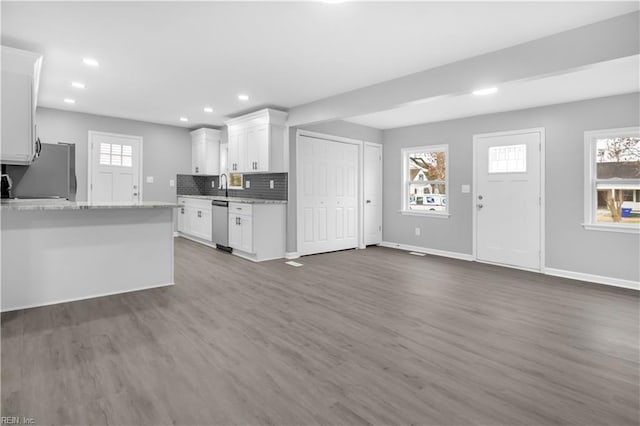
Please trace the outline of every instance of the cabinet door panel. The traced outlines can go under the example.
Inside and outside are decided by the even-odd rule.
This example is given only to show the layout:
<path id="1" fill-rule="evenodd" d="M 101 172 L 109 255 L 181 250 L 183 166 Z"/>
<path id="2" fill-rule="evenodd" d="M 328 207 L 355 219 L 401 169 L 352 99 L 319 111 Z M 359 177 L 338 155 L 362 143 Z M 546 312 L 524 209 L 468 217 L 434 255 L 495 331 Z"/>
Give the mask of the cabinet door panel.
<path id="1" fill-rule="evenodd" d="M 253 253 L 253 233 L 252 220 L 251 216 L 240 216 L 241 240 L 241 250 L 242 250 L 248 253 Z"/>
<path id="2" fill-rule="evenodd" d="M 2 134 L 1 159 L 3 163 L 28 164 L 33 160 L 34 152 L 32 96 L 32 80 L 30 76 L 6 72 L 2 72 Z"/>
<path id="3" fill-rule="evenodd" d="M 247 172 L 265 171 L 269 170 L 269 125 L 263 125 L 252 128 L 247 131 Z"/>
<path id="4" fill-rule="evenodd" d="M 230 214 L 229 217 L 228 236 L 229 242 L 229 246 L 236 249 L 242 250 L 241 246 L 242 236 L 242 231 L 238 221 L 239 216 Z"/>

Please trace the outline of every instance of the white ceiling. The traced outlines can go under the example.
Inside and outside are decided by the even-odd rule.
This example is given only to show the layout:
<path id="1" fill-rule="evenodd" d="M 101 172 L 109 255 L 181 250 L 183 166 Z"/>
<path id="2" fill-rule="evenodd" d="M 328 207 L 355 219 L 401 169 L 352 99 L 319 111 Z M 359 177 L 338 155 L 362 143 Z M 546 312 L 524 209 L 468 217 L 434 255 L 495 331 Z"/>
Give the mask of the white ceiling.
<path id="1" fill-rule="evenodd" d="M 636 55 L 628 57 L 600 63 L 584 68 L 569 71 L 565 73 L 532 80 L 515 81 L 500 85 L 497 93 L 485 96 L 478 96 L 468 93 L 432 98 L 390 110 L 345 119 L 352 122 L 381 129 L 387 129 L 485 114 L 588 99 L 640 91 L 640 56 Z"/>
<path id="2" fill-rule="evenodd" d="M 2 2 L 2 44 L 39 52 L 45 55 L 39 104 L 43 106 L 190 127 L 222 125 L 227 117 L 268 105 L 287 108 L 473 56 L 489 52 L 637 10 L 638 2 L 532 2 L 406 3 L 390 2 L 329 4 L 316 2 Z M 82 57 L 95 57 L 102 64 L 96 70 L 82 65 Z M 82 81 L 88 86 L 85 90 L 70 88 L 71 81 Z M 239 101 L 236 96 L 243 91 L 252 98 L 247 102 Z M 64 97 L 77 99 L 75 106 L 63 103 Z M 203 106 L 213 106 L 214 114 L 203 113 Z M 180 116 L 189 117 L 189 123 L 178 122 Z"/>

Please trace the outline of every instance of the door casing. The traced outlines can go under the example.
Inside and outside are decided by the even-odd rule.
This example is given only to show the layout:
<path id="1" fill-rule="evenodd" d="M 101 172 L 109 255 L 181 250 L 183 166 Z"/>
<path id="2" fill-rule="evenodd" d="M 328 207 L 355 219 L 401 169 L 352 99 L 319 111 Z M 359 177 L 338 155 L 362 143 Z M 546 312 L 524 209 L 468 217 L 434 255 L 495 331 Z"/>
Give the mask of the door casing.
<path id="1" fill-rule="evenodd" d="M 539 133 L 540 137 L 540 220 L 539 234 L 540 248 L 540 270 L 533 270 L 529 268 L 520 268 L 516 266 L 501 264 L 498 266 L 509 267 L 515 269 L 520 269 L 537 272 L 544 273 L 546 265 L 545 224 L 546 209 L 545 202 L 545 128 L 544 127 L 532 128 L 479 134 L 473 135 L 473 159 L 472 196 L 471 205 L 473 222 L 472 231 L 472 256 L 473 260 L 481 263 L 492 263 L 477 259 L 477 231 L 478 227 L 477 220 L 478 211 L 476 207 L 478 193 L 477 188 L 478 179 L 477 175 L 478 169 L 478 139 L 485 137 L 495 137 L 515 135 L 526 133 Z"/>

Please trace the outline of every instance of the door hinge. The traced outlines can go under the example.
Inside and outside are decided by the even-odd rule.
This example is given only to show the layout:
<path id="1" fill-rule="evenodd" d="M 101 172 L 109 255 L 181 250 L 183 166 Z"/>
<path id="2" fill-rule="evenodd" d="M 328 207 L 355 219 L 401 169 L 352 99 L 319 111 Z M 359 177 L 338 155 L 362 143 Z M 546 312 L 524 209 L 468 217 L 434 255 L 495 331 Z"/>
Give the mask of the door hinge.
<path id="1" fill-rule="evenodd" d="M 379 231 L 381 231 L 381 226 L 379 226 Z"/>

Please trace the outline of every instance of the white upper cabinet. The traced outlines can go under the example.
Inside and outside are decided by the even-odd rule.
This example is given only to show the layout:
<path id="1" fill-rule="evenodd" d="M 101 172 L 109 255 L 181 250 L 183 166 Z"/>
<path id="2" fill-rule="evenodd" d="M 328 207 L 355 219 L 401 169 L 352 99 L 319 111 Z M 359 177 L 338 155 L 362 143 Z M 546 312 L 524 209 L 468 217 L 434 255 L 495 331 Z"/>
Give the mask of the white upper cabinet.
<path id="1" fill-rule="evenodd" d="M 285 144 L 285 123 L 288 113 L 270 109 L 266 109 L 227 121 L 229 138 L 228 153 L 228 172 L 246 173 L 267 172 L 288 172 L 287 155 L 288 150 Z"/>
<path id="2" fill-rule="evenodd" d="M 202 128 L 191 132 L 192 140 L 192 168 L 191 173 L 198 175 L 218 175 L 220 172 L 220 130 Z"/>
<path id="3" fill-rule="evenodd" d="M 39 153 L 40 147 L 35 120 L 42 55 L 2 46 L 2 78 L 1 82 L 2 92 L 2 108 L 1 125 L 2 145 L 0 149 L 0 160 L 1 164 L 29 165 Z"/>

